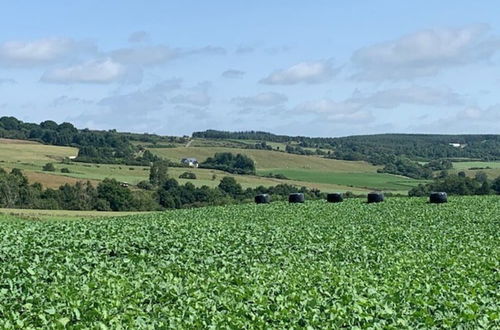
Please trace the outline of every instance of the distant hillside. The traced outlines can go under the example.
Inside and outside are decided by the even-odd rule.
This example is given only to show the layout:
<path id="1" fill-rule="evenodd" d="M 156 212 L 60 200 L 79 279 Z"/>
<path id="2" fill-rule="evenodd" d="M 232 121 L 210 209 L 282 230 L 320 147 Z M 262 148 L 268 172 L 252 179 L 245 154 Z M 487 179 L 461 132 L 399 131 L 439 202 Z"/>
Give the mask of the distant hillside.
<path id="1" fill-rule="evenodd" d="M 258 131 L 238 132 L 230 132 L 211 130 L 193 133 L 193 138 L 185 137 L 162 136 L 153 134 L 120 133 L 115 130 L 102 131 L 76 128 L 70 123 L 58 123 L 48 120 L 39 124 L 25 123 L 13 117 L 0 117 L 0 138 L 20 139 L 38 141 L 44 144 L 75 147 L 79 149 L 76 161 L 106 164 L 148 165 L 152 162 L 159 160 L 158 155 L 150 148 L 178 148 L 184 146 L 191 146 L 194 138 L 194 145 L 200 147 L 211 146 L 211 142 L 217 142 L 223 147 L 263 150 L 267 151 L 274 150 L 294 154 L 352 161 L 365 161 L 381 167 L 378 172 L 404 176 L 415 179 L 431 179 L 437 171 L 445 171 L 451 168 L 451 160 L 500 161 L 500 135 L 436 135 L 414 134 L 387 134 L 330 138 L 277 135 L 271 133 Z"/>
<path id="2" fill-rule="evenodd" d="M 444 158 L 467 158 L 485 160 L 500 160 L 500 135 L 439 135 L 417 134 L 385 134 L 328 138 L 277 135 L 270 133 L 257 131 L 237 132 L 231 132 L 211 130 L 193 133 L 194 138 L 217 139 L 250 140 L 285 143 L 297 142 L 299 147 L 325 149 L 332 150 L 329 157 L 347 160 L 366 160 L 376 164 L 387 164 L 386 158 L 391 156 L 396 157 L 401 156 L 416 160 L 430 160 Z"/>

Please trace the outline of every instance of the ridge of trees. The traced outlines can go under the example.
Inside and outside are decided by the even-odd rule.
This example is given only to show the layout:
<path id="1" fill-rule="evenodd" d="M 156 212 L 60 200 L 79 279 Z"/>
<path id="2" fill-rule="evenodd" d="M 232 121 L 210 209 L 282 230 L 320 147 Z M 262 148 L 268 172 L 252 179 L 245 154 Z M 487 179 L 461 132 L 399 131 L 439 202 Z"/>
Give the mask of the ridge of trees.
<path id="1" fill-rule="evenodd" d="M 415 160 L 431 160 L 449 158 L 469 158 L 485 160 L 500 160 L 500 135 L 490 134 L 462 135 L 418 134 L 387 134 L 365 135 L 342 137 L 313 137 L 276 135 L 268 132 L 254 131 L 231 132 L 227 131 L 208 130 L 201 132 L 194 132 L 192 136 L 196 138 L 219 139 L 236 139 L 286 143 L 294 142 L 303 148 L 319 148 L 333 150 L 330 154 L 332 158 L 348 160 L 365 160 L 378 165 L 384 165 L 384 157 L 391 155 L 398 157 L 405 157 Z M 449 143 L 460 144 L 459 148 Z"/>
<path id="2" fill-rule="evenodd" d="M 177 180 L 168 176 L 168 167 L 165 161 L 151 165 L 149 181 L 142 182 L 137 185 L 138 189 L 130 189 L 114 179 L 106 178 L 95 187 L 89 182 L 78 182 L 74 185 L 66 184 L 62 185 L 57 189 L 45 188 L 39 183 L 29 183 L 27 177 L 18 169 L 13 169 L 8 173 L 0 167 L 0 208 L 54 209 L 75 210 L 122 211 L 151 211 L 175 208 L 198 207 L 212 205 L 220 205 L 247 202 L 251 202 L 256 194 L 267 193 L 272 195 L 275 200 L 286 199 L 291 192 L 301 192 L 305 194 L 311 199 L 324 198 L 323 194 L 318 190 L 310 190 L 304 187 L 300 188 L 286 184 L 282 184 L 272 187 L 243 188 L 233 177 L 224 177 L 216 188 L 206 186 L 196 187 L 190 182 L 183 185 L 179 184 Z"/>

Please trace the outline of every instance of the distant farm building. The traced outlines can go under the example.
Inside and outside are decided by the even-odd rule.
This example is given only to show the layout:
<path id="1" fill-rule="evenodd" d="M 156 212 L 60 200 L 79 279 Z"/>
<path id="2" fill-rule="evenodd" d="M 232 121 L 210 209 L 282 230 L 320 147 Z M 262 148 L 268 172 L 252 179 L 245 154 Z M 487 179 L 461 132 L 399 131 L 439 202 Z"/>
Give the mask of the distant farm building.
<path id="1" fill-rule="evenodd" d="M 457 148 L 464 148 L 465 146 L 465 144 L 455 143 L 449 143 L 450 146 Z"/>
<path id="2" fill-rule="evenodd" d="M 181 163 L 190 167 L 194 167 L 196 168 L 200 165 L 199 164 L 196 158 L 183 158 L 182 160 L 181 158 Z"/>

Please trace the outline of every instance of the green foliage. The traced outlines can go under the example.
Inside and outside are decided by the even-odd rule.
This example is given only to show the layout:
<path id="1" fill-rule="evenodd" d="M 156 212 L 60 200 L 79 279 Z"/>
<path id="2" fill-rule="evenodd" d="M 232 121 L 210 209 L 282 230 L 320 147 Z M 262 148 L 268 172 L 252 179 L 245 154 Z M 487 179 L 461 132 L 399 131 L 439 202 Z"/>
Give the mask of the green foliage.
<path id="1" fill-rule="evenodd" d="M 185 172 L 180 175 L 179 174 L 179 178 L 186 179 L 196 179 L 196 174 L 192 172 Z"/>
<path id="2" fill-rule="evenodd" d="M 231 173 L 240 174 L 255 174 L 255 164 L 253 160 L 249 157 L 245 155 L 241 154 L 234 154 L 227 152 L 221 153 L 216 153 L 214 157 L 210 157 L 205 160 L 205 162 L 201 163 L 201 167 L 205 168 L 209 168 L 216 169 L 224 171 Z"/>
<path id="3" fill-rule="evenodd" d="M 61 168 L 61 173 L 71 173 L 69 169 L 67 168 Z"/>
<path id="4" fill-rule="evenodd" d="M 153 329 L 194 329 L 303 328 L 420 329 L 424 328 L 479 329 L 497 329 L 500 324 L 498 309 L 499 225 L 500 204 L 497 196 L 481 197 L 455 197 L 446 205 L 428 205 L 425 199 L 392 198 L 379 205 L 369 205 L 358 199 L 350 199 L 335 205 L 322 202 L 307 202 L 299 206 L 280 202 L 267 205 L 244 205 L 185 210 L 117 218 L 78 220 L 28 221 L 5 218 L 0 220 L 0 328 Z"/>
<path id="5" fill-rule="evenodd" d="M 218 186 L 219 189 L 228 194 L 234 198 L 236 198 L 242 194 L 243 190 L 240 184 L 239 185 L 233 177 L 223 177 Z"/>
<path id="6" fill-rule="evenodd" d="M 297 143 L 303 148 L 323 148 L 334 150 L 329 157 L 346 160 L 366 160 L 377 165 L 386 164 L 387 157 L 405 157 L 413 159 L 420 158 L 424 159 L 467 158 L 490 160 L 500 159 L 500 135 L 448 135 L 414 134 L 386 134 L 329 138 L 317 138 L 298 136 L 275 135 L 271 133 L 256 131 L 234 132 L 208 130 L 201 132 L 194 132 L 192 138 L 257 140 L 262 141 L 288 143 L 292 142 Z M 458 143 L 465 147 L 456 148 L 450 145 L 450 143 Z"/>
<path id="7" fill-rule="evenodd" d="M 97 185 L 98 198 L 108 202 L 109 206 L 112 211 L 124 211 L 133 210 L 133 197 L 131 191 L 127 187 L 123 187 L 117 180 L 113 179 L 105 179 Z"/>
<path id="8" fill-rule="evenodd" d="M 387 162 L 383 169 L 377 171 L 380 173 L 386 173 L 405 176 L 415 179 L 427 179 L 432 178 L 432 170 L 406 158 L 396 158 Z"/>
<path id="9" fill-rule="evenodd" d="M 53 164 L 54 163 L 46 163 L 42 168 L 43 171 L 47 171 L 54 172 L 56 170 Z"/>
<path id="10" fill-rule="evenodd" d="M 436 160 L 432 160 L 428 163 L 423 166 L 433 171 L 445 171 L 453 168 L 453 164 L 450 160 L 442 159 L 438 159 Z"/>
<path id="11" fill-rule="evenodd" d="M 163 184 L 167 179 L 168 165 L 168 161 L 161 160 L 153 163 L 150 168 L 149 180 L 151 184 L 157 186 Z"/>
<path id="12" fill-rule="evenodd" d="M 490 187 L 490 183 L 487 179 L 487 177 L 481 176 L 474 178 L 459 174 L 446 176 L 437 178 L 433 182 L 423 185 L 423 183 L 409 191 L 409 196 L 425 196 L 434 191 L 442 191 L 452 195 L 487 195 L 493 193 L 495 190 L 495 180 Z"/>

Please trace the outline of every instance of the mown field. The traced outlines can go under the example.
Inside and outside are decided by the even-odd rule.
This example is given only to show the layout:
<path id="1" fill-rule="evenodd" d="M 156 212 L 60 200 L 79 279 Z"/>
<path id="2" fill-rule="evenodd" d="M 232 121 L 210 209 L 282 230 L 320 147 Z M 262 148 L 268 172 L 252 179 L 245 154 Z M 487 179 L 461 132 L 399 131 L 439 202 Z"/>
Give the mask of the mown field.
<path id="1" fill-rule="evenodd" d="M 474 161 L 470 162 L 453 162 L 454 172 L 464 171 L 468 176 L 474 176 L 478 172 L 484 172 L 492 179 L 500 176 L 500 161 L 492 161 L 488 162 L 480 161 Z"/>
<path id="2" fill-rule="evenodd" d="M 289 180 L 284 180 L 245 175 L 233 175 L 222 171 L 202 169 L 170 168 L 169 175 L 177 180 L 182 184 L 190 182 L 197 186 L 206 185 L 210 187 L 216 187 L 224 176 L 233 176 L 244 188 L 262 186 L 273 186 L 283 183 L 319 189 L 326 192 L 339 191 L 351 191 L 357 193 L 365 193 L 372 189 L 384 189 L 389 188 L 403 193 L 407 191 L 409 185 L 399 185 L 400 177 L 380 175 L 380 180 L 368 180 L 368 185 L 359 184 L 355 177 L 367 172 L 367 180 L 372 174 L 378 177 L 375 172 L 377 168 L 364 162 L 350 162 L 295 155 L 279 152 L 230 148 L 208 147 L 191 147 L 189 148 L 152 148 L 151 151 L 177 162 L 187 155 L 196 157 L 201 161 L 217 152 L 244 152 L 254 159 L 259 167 L 259 173 L 279 173 L 288 170 L 306 171 L 315 176 L 316 180 L 310 180 L 300 175 L 291 175 Z M 73 184 L 79 181 L 90 180 L 94 185 L 108 177 L 123 182 L 134 184 L 148 179 L 149 167 L 121 165 L 73 163 L 67 164 L 60 163 L 66 157 L 75 156 L 78 152 L 76 148 L 49 146 L 27 141 L 0 139 L 0 167 L 9 170 L 13 168 L 18 168 L 22 169 L 31 182 L 41 182 L 45 187 L 56 188 L 66 183 Z M 186 171 L 195 172 L 197 180 L 178 179 L 179 175 Z M 48 162 L 54 162 L 56 172 L 44 172 L 41 167 Z M 71 173 L 61 173 L 61 168 L 68 168 Z M 380 185 L 385 180 L 395 184 Z M 419 181 L 410 180 L 413 185 Z"/>
<path id="3" fill-rule="evenodd" d="M 424 180 L 415 180 L 410 178 L 381 173 L 348 173 L 310 170 L 296 169 L 274 169 L 269 171 L 270 170 L 258 171 L 262 174 L 270 173 L 281 173 L 289 178 L 293 178 L 298 181 L 321 183 L 326 184 L 333 183 L 346 186 L 358 188 L 363 188 L 368 190 L 372 190 L 376 189 L 388 191 L 406 191 L 419 184 L 426 181 Z"/>
<path id="4" fill-rule="evenodd" d="M 483 197 L 452 197 L 449 204 L 437 205 L 427 204 L 426 199 L 392 198 L 381 204 L 367 204 L 358 199 L 332 205 L 322 201 L 299 204 L 242 205 L 173 211 L 108 219 L 31 221 L 0 215 L 0 328 L 194 328 L 404 328 L 500 328 L 500 245 L 500 200 L 498 196 Z"/>
<path id="5" fill-rule="evenodd" d="M 47 153 L 50 157 L 51 148 L 47 149 L 43 149 L 43 153 L 31 152 L 31 158 L 26 158 L 22 161 L 17 159 L 15 154 L 11 154 L 4 158 L 0 157 L 0 167 L 9 170 L 13 168 L 21 168 L 31 182 L 41 182 L 45 187 L 56 188 L 66 183 L 73 184 L 79 181 L 85 181 L 90 180 L 94 185 L 106 178 L 113 178 L 122 182 L 127 182 L 133 185 L 149 178 L 149 167 L 107 164 L 90 164 L 74 162 L 67 164 L 57 163 L 55 158 L 47 158 Z M 170 177 L 176 178 L 181 184 L 190 182 L 197 186 L 206 185 L 210 187 L 216 187 L 222 178 L 226 176 L 234 177 L 244 188 L 254 188 L 261 185 L 266 186 L 273 186 L 284 183 L 311 188 L 315 188 L 325 191 L 343 191 L 350 190 L 354 192 L 361 193 L 368 191 L 362 188 L 353 188 L 338 184 L 307 182 L 296 180 L 282 180 L 271 178 L 266 178 L 250 175 L 234 175 L 223 171 L 203 169 L 195 169 L 170 167 L 168 171 Z M 196 174 L 196 180 L 180 179 L 178 176 L 187 171 L 192 172 Z M 42 166 L 48 162 L 54 162 L 56 172 L 48 172 L 42 171 Z M 61 168 L 68 168 L 71 173 L 61 173 Z M 2 150 L 0 144 L 0 156 L 2 156 Z"/>
<path id="6" fill-rule="evenodd" d="M 180 148 L 155 148 L 149 150 L 162 157 L 176 161 L 186 157 L 195 157 L 201 162 L 217 153 L 223 152 L 242 153 L 252 158 L 255 162 L 258 174 L 264 175 L 269 173 L 282 174 L 301 185 L 328 191 L 340 190 L 345 191 L 364 192 L 375 189 L 386 190 L 403 193 L 424 181 L 388 174 L 377 173 L 378 167 L 362 161 L 346 161 L 322 158 L 317 156 L 304 156 L 275 151 L 231 148 L 225 147 L 184 147 Z"/>

